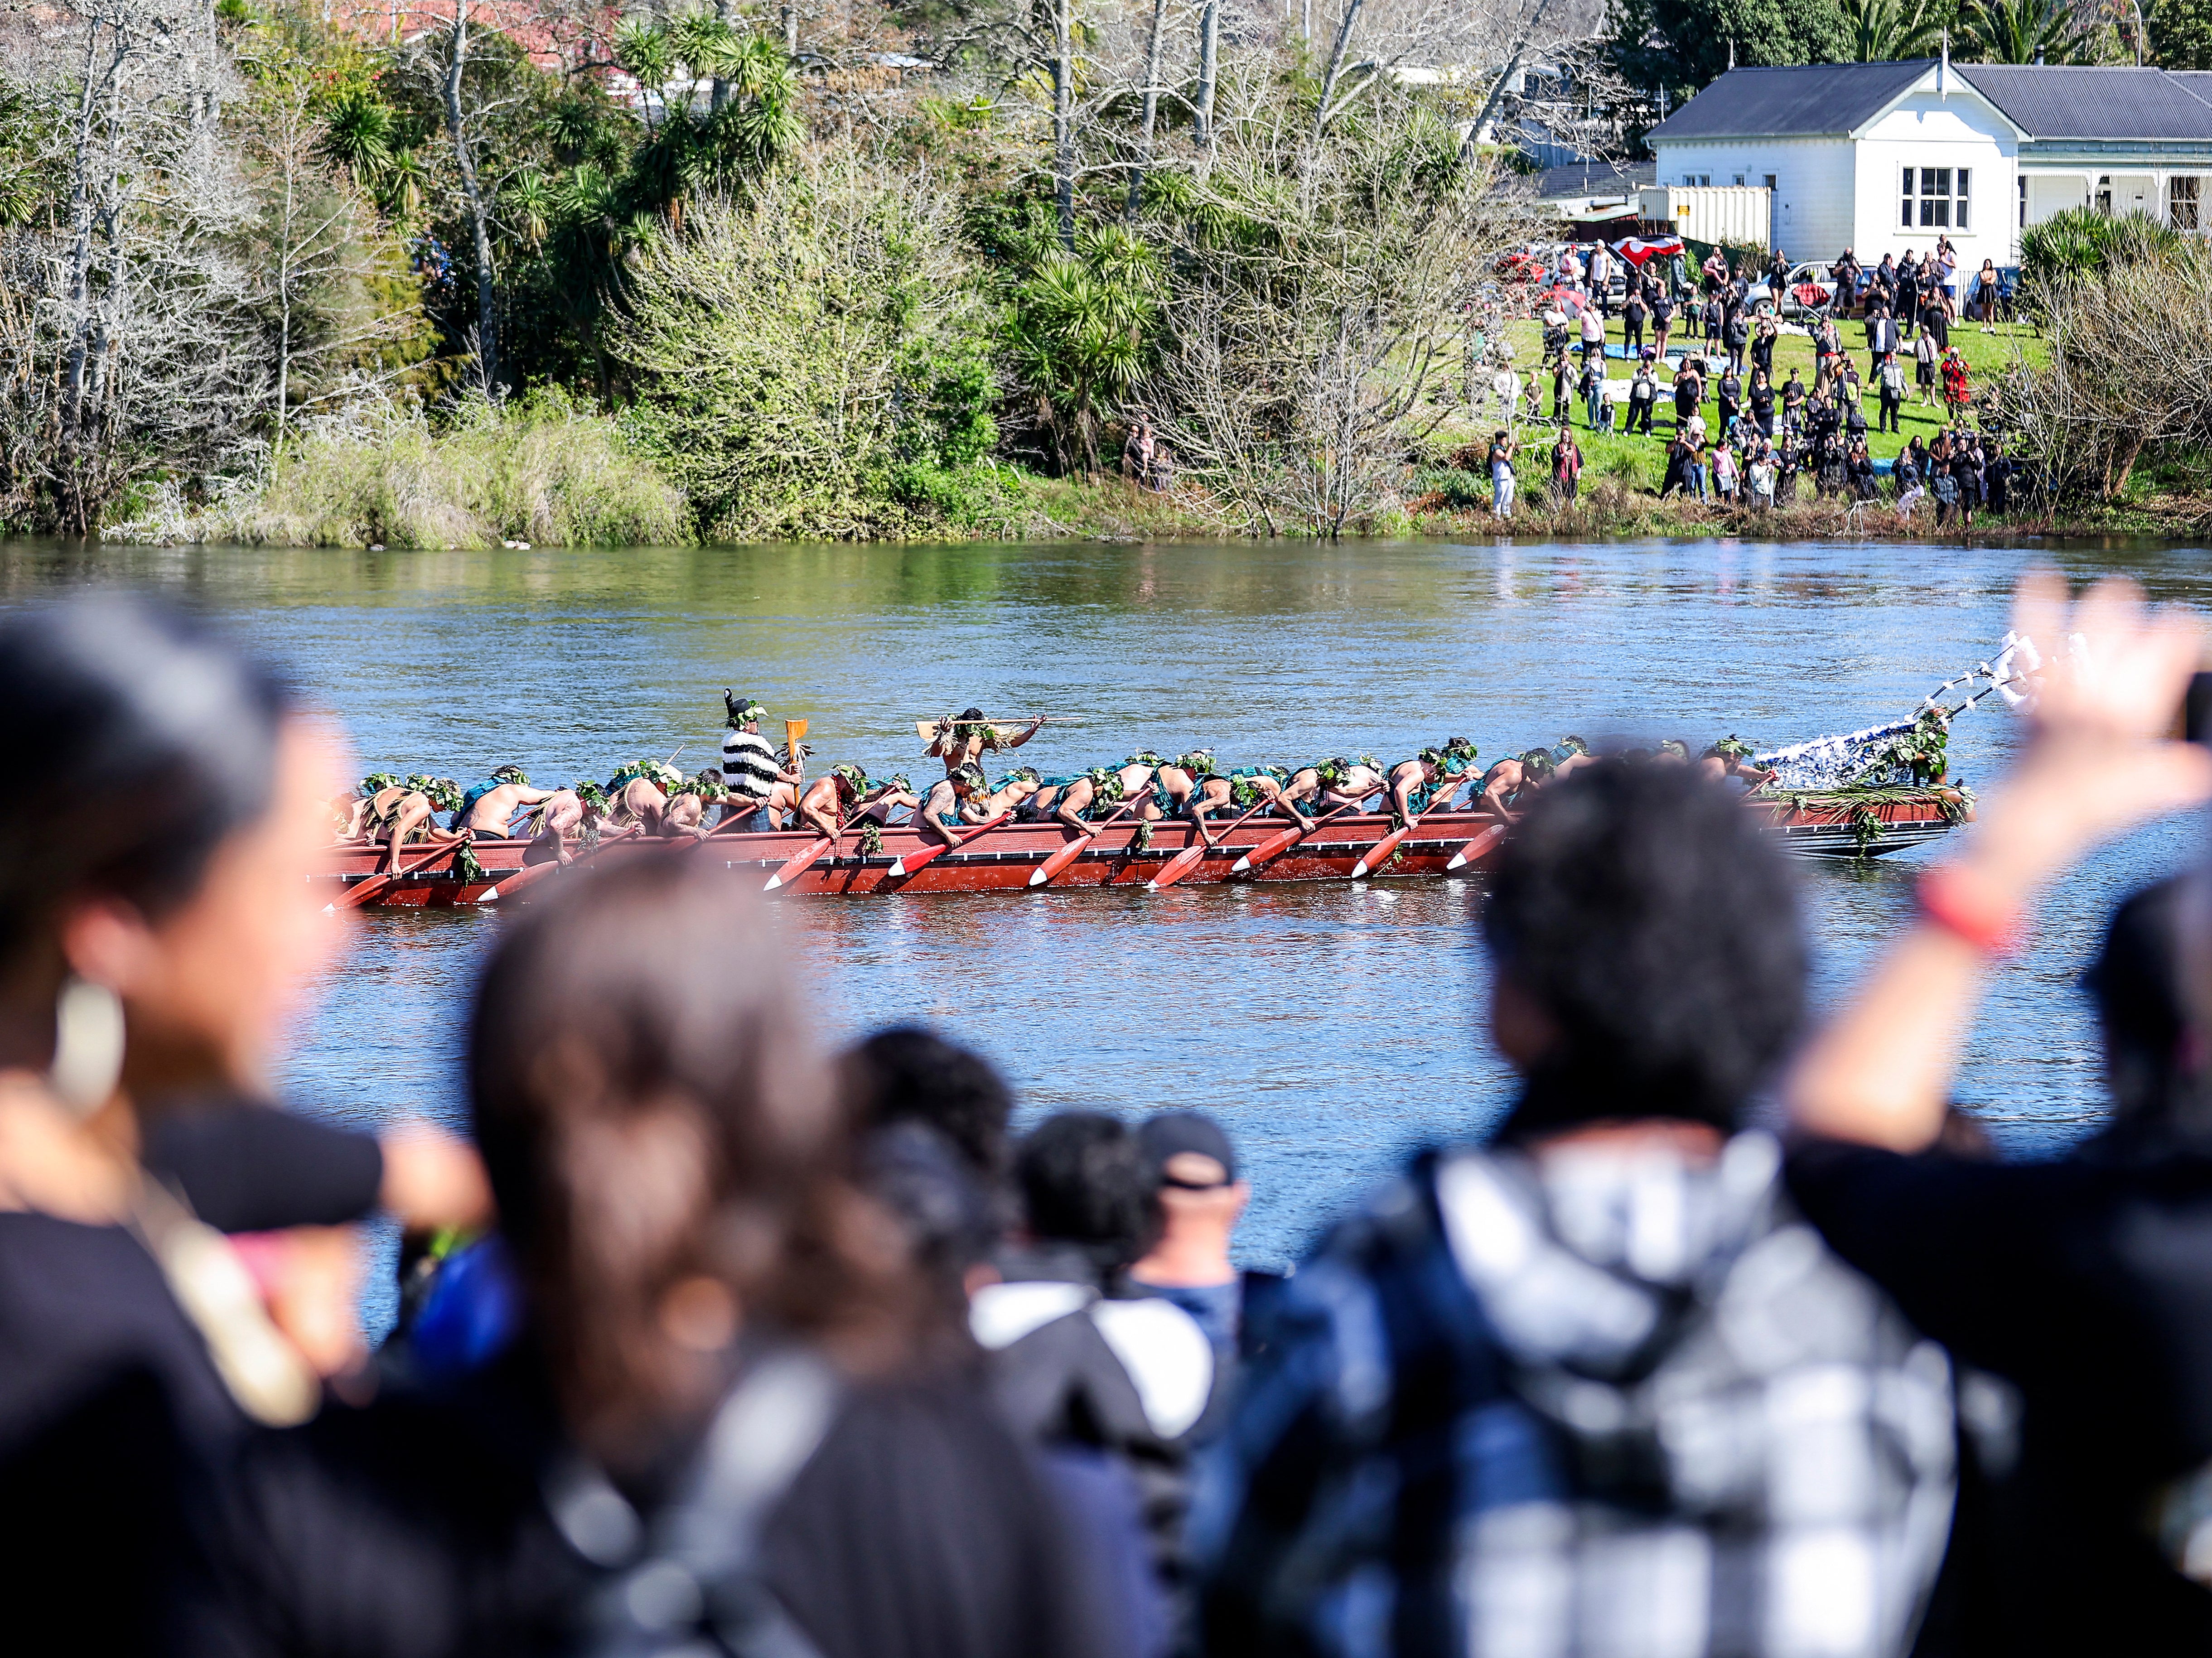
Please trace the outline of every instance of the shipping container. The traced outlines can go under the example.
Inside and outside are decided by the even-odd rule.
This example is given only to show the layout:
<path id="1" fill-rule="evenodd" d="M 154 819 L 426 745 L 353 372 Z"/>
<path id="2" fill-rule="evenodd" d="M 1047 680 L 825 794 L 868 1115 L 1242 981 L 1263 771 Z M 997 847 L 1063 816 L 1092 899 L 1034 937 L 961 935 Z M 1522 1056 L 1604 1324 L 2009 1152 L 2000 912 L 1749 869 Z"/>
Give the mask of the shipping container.
<path id="1" fill-rule="evenodd" d="M 1703 242 L 1771 246 L 1771 191 L 1764 186 L 1659 185 L 1643 186 L 1639 197 L 1642 219 L 1656 227 Z"/>

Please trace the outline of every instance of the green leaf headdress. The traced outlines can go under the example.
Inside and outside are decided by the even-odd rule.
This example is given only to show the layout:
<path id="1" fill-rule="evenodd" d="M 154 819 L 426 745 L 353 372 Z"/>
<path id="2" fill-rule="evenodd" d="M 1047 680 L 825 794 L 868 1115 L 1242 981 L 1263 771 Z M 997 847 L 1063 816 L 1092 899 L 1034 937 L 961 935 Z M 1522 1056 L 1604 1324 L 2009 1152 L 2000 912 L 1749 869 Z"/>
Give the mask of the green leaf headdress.
<path id="1" fill-rule="evenodd" d="M 578 780 L 573 786 L 573 791 L 581 803 L 594 812 L 604 812 L 608 804 L 607 792 L 595 781 L 586 779 Z"/>
<path id="2" fill-rule="evenodd" d="M 1572 755 L 1585 756 L 1589 754 L 1588 744 L 1577 735 L 1569 734 L 1561 738 L 1557 749 L 1565 750 Z"/>
<path id="3" fill-rule="evenodd" d="M 1006 773 L 1001 781 L 1001 786 L 1018 780 L 1024 780 L 1036 784 L 1041 784 L 1041 774 L 1036 767 L 1025 765 L 1015 768 Z"/>
<path id="4" fill-rule="evenodd" d="M 1753 752 L 1751 745 L 1741 741 L 1734 733 L 1717 740 L 1711 746 L 1710 752 L 1729 761 L 1750 759 Z"/>
<path id="5" fill-rule="evenodd" d="M 530 780 L 526 772 L 519 765 L 508 764 L 499 768 L 491 773 L 491 778 L 494 782 L 529 786 Z"/>
<path id="6" fill-rule="evenodd" d="M 463 802 L 463 792 L 453 780 L 439 778 L 427 780 L 427 785 L 422 791 L 428 796 L 434 810 L 449 812 L 459 811 Z"/>
<path id="7" fill-rule="evenodd" d="M 690 792 L 696 793 L 705 802 L 713 803 L 728 798 L 727 785 L 717 769 L 708 768 L 700 770 L 690 781 L 688 787 Z"/>
<path id="8" fill-rule="evenodd" d="M 830 774 L 839 784 L 842 791 L 851 798 L 856 799 L 866 793 L 870 784 L 864 769 L 857 765 L 848 762 L 838 764 L 831 768 Z"/>
<path id="9" fill-rule="evenodd" d="M 1524 780 L 1540 780 L 1553 773 L 1555 766 L 1550 751 L 1544 750 L 1532 750 L 1520 756 Z"/>
<path id="10" fill-rule="evenodd" d="M 1124 798 L 1125 793 L 1118 768 L 1096 767 L 1084 774 L 1093 785 L 1095 804 L 1102 802 L 1118 802 Z"/>
<path id="11" fill-rule="evenodd" d="M 1209 749 L 1200 749 L 1182 755 L 1176 762 L 1179 768 L 1199 778 L 1215 774 L 1215 761 L 1213 752 Z"/>
<path id="12" fill-rule="evenodd" d="M 966 762 L 954 769 L 950 774 L 951 780 L 959 783 L 965 783 L 972 791 L 983 792 L 988 788 L 987 780 L 981 768 L 971 762 Z"/>
<path id="13" fill-rule="evenodd" d="M 379 771 L 372 773 L 364 777 L 357 786 L 357 792 L 362 798 L 371 798 L 386 789 L 400 786 L 401 779 L 392 773 Z"/>
<path id="14" fill-rule="evenodd" d="M 1146 748 L 1130 756 L 1121 763 L 1125 766 L 1134 765 L 1142 765 L 1157 768 L 1168 762 L 1164 756 Z"/>
<path id="15" fill-rule="evenodd" d="M 726 689 L 725 696 L 728 727 L 734 731 L 747 723 L 763 719 L 767 711 L 763 705 L 750 696 L 742 697 Z"/>
<path id="16" fill-rule="evenodd" d="M 1656 752 L 1662 755 L 1671 753 L 1686 760 L 1690 756 L 1687 743 L 1680 739 L 1666 739 L 1658 744 Z"/>
<path id="17" fill-rule="evenodd" d="M 904 774 L 893 774 L 889 781 L 900 792 L 908 793 L 913 793 L 909 777 Z"/>

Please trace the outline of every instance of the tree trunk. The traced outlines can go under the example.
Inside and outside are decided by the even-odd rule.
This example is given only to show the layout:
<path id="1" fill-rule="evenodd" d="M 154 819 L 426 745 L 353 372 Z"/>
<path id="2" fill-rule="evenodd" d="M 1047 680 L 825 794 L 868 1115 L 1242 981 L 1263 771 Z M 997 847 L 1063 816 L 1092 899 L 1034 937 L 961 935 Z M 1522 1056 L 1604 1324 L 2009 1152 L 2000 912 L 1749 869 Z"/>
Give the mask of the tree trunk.
<path id="1" fill-rule="evenodd" d="M 1471 158 L 1478 146 L 1480 134 L 1499 105 L 1553 1 L 1539 0 L 1539 4 L 1515 44 L 1505 67 L 1468 132 L 1459 153 L 1462 162 Z"/>
<path id="2" fill-rule="evenodd" d="M 781 9 L 781 20 L 787 57 L 795 60 L 799 52 L 799 18 L 796 5 L 786 4 Z"/>
<path id="3" fill-rule="evenodd" d="M 1072 252 L 1074 247 L 1073 197 L 1075 163 L 1073 126 L 1073 0 L 1054 0 L 1054 169 L 1059 227 L 1063 245 Z"/>
<path id="4" fill-rule="evenodd" d="M 1197 95 L 1194 108 L 1194 137 L 1200 148 L 1209 150 L 1213 147 L 1212 115 L 1218 74 L 1218 55 L 1219 25 L 1219 0 L 1206 0 L 1201 16 Z"/>
<path id="5" fill-rule="evenodd" d="M 464 128 L 461 93 L 465 63 L 468 0 L 457 0 L 451 59 L 445 85 L 445 104 L 459 171 L 472 220 L 479 312 L 477 352 L 482 377 L 488 395 L 495 393 L 499 382 L 499 370 L 495 280 L 488 212 Z"/>
<path id="6" fill-rule="evenodd" d="M 1345 7 L 1317 102 L 1312 138 L 1317 143 L 1325 125 L 1352 36 L 1364 7 L 1364 0 L 1346 0 Z"/>
<path id="7" fill-rule="evenodd" d="M 711 78 L 710 114 L 718 113 L 723 109 L 727 100 L 727 81 L 719 74 Z M 715 0 L 714 15 L 718 21 L 726 25 L 728 12 L 728 0 Z"/>
<path id="8" fill-rule="evenodd" d="M 1154 0 L 1147 55 L 1139 161 L 1133 173 L 1126 205 L 1126 217 L 1133 223 L 1140 207 L 1143 187 L 1152 155 L 1158 108 L 1165 4 L 1167 0 Z"/>

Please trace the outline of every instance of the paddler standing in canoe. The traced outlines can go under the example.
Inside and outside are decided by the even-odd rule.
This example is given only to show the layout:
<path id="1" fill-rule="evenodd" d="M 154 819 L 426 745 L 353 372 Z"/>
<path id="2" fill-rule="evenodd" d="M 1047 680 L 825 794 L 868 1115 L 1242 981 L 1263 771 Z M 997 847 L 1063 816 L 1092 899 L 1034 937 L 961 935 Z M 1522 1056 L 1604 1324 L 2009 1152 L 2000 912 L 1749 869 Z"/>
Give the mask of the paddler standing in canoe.
<path id="1" fill-rule="evenodd" d="M 803 779 L 803 755 L 789 756 L 789 769 L 759 732 L 759 723 L 767 712 L 763 704 L 750 696 L 741 697 L 725 689 L 727 731 L 722 743 L 721 772 L 729 797 L 723 804 L 723 821 L 750 817 L 763 810 L 775 809 L 776 786 L 782 784 L 790 793 L 780 809 L 790 810 Z"/>
<path id="2" fill-rule="evenodd" d="M 980 765 L 983 753 L 1017 749 L 1033 738 L 1047 721 L 1047 716 L 1036 716 L 1024 732 L 1008 737 L 987 720 L 979 708 L 969 707 L 958 716 L 938 720 L 925 753 L 942 758 L 948 775 L 963 764 Z"/>
<path id="3" fill-rule="evenodd" d="M 510 820 L 522 808 L 536 806 L 550 799 L 553 791 L 533 788 L 522 768 L 510 764 L 497 768 L 490 776 L 471 786 L 464 794 L 453 822 L 456 829 L 467 829 L 481 837 L 504 838 L 508 835 Z"/>

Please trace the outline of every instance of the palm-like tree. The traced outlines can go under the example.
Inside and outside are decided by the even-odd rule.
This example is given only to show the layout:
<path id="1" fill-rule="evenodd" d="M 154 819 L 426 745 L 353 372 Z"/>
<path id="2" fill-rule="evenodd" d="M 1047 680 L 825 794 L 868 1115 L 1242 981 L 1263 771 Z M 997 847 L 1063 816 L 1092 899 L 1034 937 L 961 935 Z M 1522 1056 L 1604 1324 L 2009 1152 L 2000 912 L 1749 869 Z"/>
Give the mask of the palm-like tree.
<path id="1" fill-rule="evenodd" d="M 2078 22 L 2069 0 L 1973 0 L 1960 14 L 1968 42 L 1980 61 L 2015 64 L 2037 63 L 2067 64 L 2094 61 L 2094 33 Z"/>
<path id="2" fill-rule="evenodd" d="M 1926 0 L 1844 0 L 1844 19 L 1851 32 L 1856 62 L 1865 63 L 1905 60 L 1934 54 L 1943 25 L 1943 19 Z"/>
<path id="3" fill-rule="evenodd" d="M 1114 407 L 1131 395 L 1143 374 L 1158 317 L 1161 270 L 1156 252 L 1125 225 L 1111 222 L 1083 232 L 1073 255 L 1054 248 L 1038 259 L 1014 295 L 1014 318 L 1007 337 L 1018 371 L 1037 398 L 1039 413 L 1065 468 L 1096 471 L 1099 430 Z"/>
<path id="4" fill-rule="evenodd" d="M 522 240 L 535 251 L 542 246 L 554 222 L 562 214 L 562 195 L 542 173 L 533 168 L 525 171 L 509 184 L 503 194 L 506 214 Z"/>
<path id="5" fill-rule="evenodd" d="M 321 149 L 335 162 L 346 168 L 357 185 L 368 186 L 380 180 L 394 160 L 398 125 L 395 111 L 368 87 L 349 84 L 334 91 L 325 103 Z"/>
<path id="6" fill-rule="evenodd" d="M 617 64 L 635 79 L 646 98 L 646 107 L 649 116 L 651 106 L 674 76 L 678 60 L 674 40 L 666 27 L 629 21 L 619 25 L 613 40 L 613 55 Z"/>

